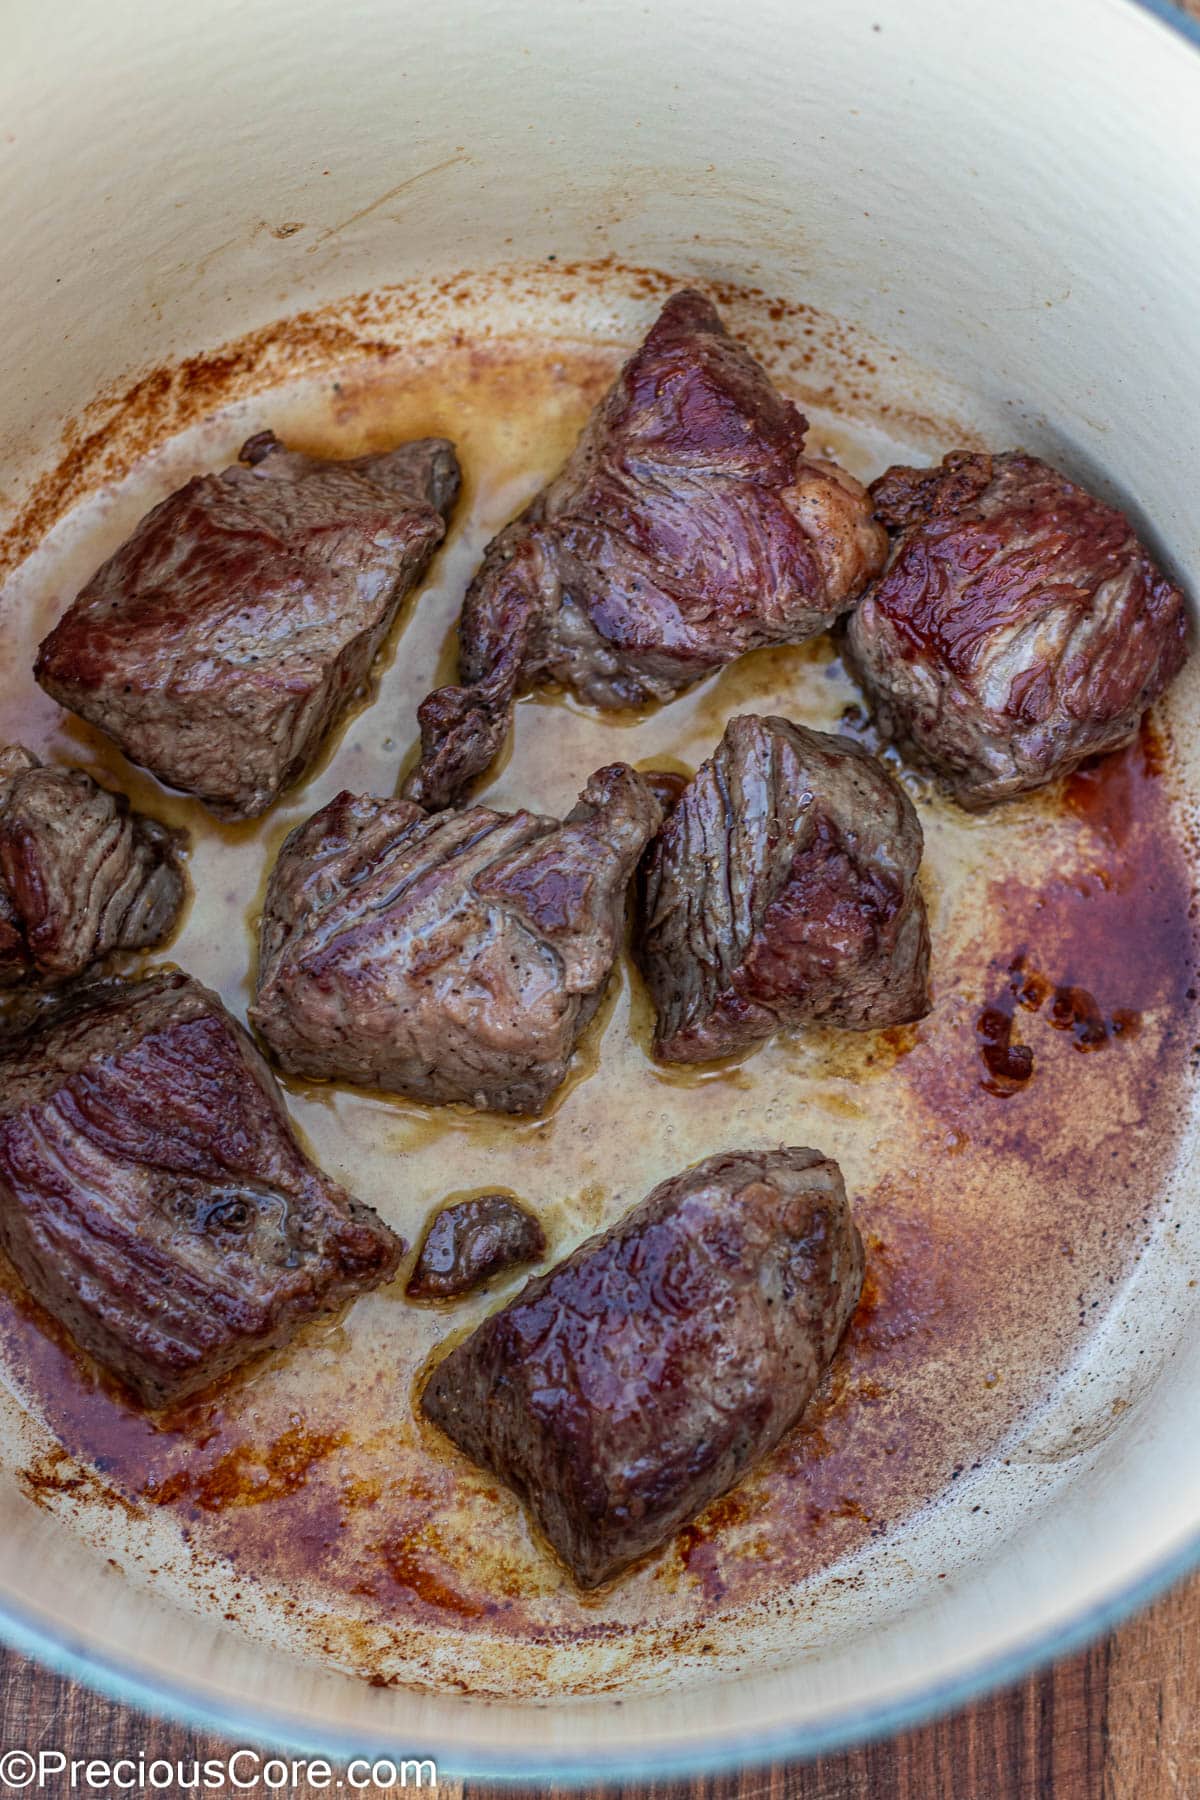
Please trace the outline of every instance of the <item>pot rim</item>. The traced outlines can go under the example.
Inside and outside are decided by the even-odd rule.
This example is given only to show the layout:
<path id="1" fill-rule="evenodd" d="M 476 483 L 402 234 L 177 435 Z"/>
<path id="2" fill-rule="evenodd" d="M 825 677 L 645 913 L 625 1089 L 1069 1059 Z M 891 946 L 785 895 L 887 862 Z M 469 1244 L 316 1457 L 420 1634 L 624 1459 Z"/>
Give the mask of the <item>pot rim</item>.
<path id="1" fill-rule="evenodd" d="M 557 1752 L 545 1758 L 529 1748 L 507 1755 L 477 1746 L 440 1752 L 437 1743 L 397 1742 L 330 1726 L 311 1734 L 293 1719 L 271 1721 L 260 1712 L 205 1700 L 177 1683 L 155 1679 L 93 1651 L 77 1648 L 7 1602 L 0 1604 L 0 1639 L 7 1647 L 119 1704 L 146 1713 L 148 1717 L 219 1734 L 231 1746 L 275 1749 L 333 1761 L 384 1755 L 434 1762 L 439 1778 L 504 1784 L 605 1785 L 648 1777 L 664 1780 L 717 1776 L 772 1763 L 800 1762 L 911 1730 L 1025 1678 L 1102 1636 L 1200 1568 L 1200 1528 L 1186 1542 L 1154 1566 L 1082 1612 L 901 1700 L 843 1711 L 820 1722 L 727 1738 L 702 1749 L 595 1749 L 576 1757 Z"/>

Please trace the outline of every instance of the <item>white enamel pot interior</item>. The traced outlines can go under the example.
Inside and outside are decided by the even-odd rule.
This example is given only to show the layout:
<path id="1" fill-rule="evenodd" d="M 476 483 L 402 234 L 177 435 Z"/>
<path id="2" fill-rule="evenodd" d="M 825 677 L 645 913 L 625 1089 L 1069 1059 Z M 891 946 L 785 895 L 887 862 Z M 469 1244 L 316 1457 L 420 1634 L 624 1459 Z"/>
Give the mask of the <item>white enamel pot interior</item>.
<path id="1" fill-rule="evenodd" d="M 1126 499 L 1178 576 L 1200 594 L 1200 342 L 1200 47 L 1183 22 L 1120 0 L 738 0 L 613 0 L 598 8 L 544 0 L 456 0 L 431 8 L 400 0 L 214 0 L 208 5 L 16 1 L 6 9 L 0 73 L 0 526 L 30 531 L 30 495 L 75 445 L 76 474 L 47 487 L 49 518 L 197 414 L 185 383 L 126 430 L 102 404 L 66 443 L 62 434 L 95 397 L 292 315 L 384 289 L 373 329 L 404 340 L 405 294 L 460 271 L 612 260 L 703 282 L 742 284 L 820 309 L 928 374 L 912 410 L 963 409 L 993 433 L 1055 453 Z M 1154 1225 L 1114 1309 L 990 1475 L 988 1527 L 952 1519 L 876 1556 L 873 1575 L 763 1647 L 753 1642 L 717 1682 L 689 1663 L 657 1688 L 532 1705 L 369 1685 L 352 1675 L 116 1572 L 87 1538 L 27 1500 L 14 1477 L 22 1425 L 7 1418 L 0 1481 L 0 1629 L 13 1644 L 119 1697 L 244 1736 L 335 1752 L 377 1747 L 436 1756 L 445 1770 L 542 1781 L 715 1768 L 842 1743 L 929 1714 L 1083 1640 L 1183 1570 L 1199 1550 L 1200 1235 L 1189 1124 L 1171 1181 L 1147 1199 Z M 1194 667 L 1170 703 L 1182 776 L 1200 798 L 1200 711 Z M 269 338 L 240 374 L 244 392 L 279 378 L 287 354 Z M 566 295 L 585 328 L 626 330 L 619 302 Z M 537 326 L 537 282 L 503 288 L 504 316 Z"/>

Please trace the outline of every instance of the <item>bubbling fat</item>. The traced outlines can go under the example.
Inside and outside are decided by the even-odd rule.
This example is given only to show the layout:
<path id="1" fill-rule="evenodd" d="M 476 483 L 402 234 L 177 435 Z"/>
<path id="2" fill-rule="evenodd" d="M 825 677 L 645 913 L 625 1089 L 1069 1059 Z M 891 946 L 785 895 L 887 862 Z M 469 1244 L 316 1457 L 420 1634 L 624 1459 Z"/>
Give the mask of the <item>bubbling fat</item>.
<path id="1" fill-rule="evenodd" d="M 584 1601 L 531 1531 L 520 1505 L 416 1418 L 413 1391 L 429 1361 L 525 1277 L 446 1309 L 406 1304 L 402 1279 L 216 1392 L 153 1424 L 75 1359 L 6 1273 L 0 1293 L 0 1351 L 5 1377 L 40 1423 L 45 1448 L 20 1471 L 25 1490 L 102 1549 L 120 1525 L 129 1577 L 164 1588 L 184 1604 L 370 1677 L 516 1696 L 662 1684 L 686 1657 L 713 1675 L 734 1665 L 763 1621 L 863 1573 L 882 1545 L 918 1540 L 931 1501 L 987 1471 L 1102 1318 L 1146 1231 L 1146 1209 L 1176 1149 L 1192 951 L 1186 859 L 1173 808 L 1169 739 L 1151 727 L 1130 751 L 1046 794 L 970 819 L 906 774 L 926 832 L 925 886 L 932 923 L 934 1009 L 919 1025 L 879 1033 L 797 1032 L 728 1064 L 674 1071 L 651 1062 L 649 1006 L 626 957 L 563 1090 L 541 1120 L 518 1121 L 408 1104 L 342 1088 L 286 1083 L 289 1106 L 317 1159 L 415 1244 L 446 1196 L 501 1188 L 537 1211 L 556 1259 L 690 1162 L 727 1147 L 812 1144 L 840 1161 L 869 1254 L 866 1293 L 829 1380 L 800 1427 L 735 1490 L 624 1579 Z M 451 671 L 456 610 L 487 539 L 557 469 L 620 360 L 621 347 L 589 338 L 447 338 L 439 345 L 310 375 L 260 400 L 242 398 L 139 463 L 120 486 L 85 499 L 10 580 L 0 612 L 0 731 L 46 757 L 80 764 L 192 836 L 190 913 L 166 953 L 245 1015 L 264 878 L 285 832 L 342 788 L 389 794 L 415 745 L 417 701 Z M 375 688 L 307 784 L 261 821 L 227 827 L 128 766 L 99 733 L 57 712 L 28 675 L 37 642 L 72 593 L 150 504 L 198 467 L 220 467 L 250 430 L 268 426 L 303 450 L 345 456 L 428 432 L 455 439 L 467 479 L 448 541 L 382 657 Z M 602 717 L 556 695 L 522 702 L 510 753 L 485 794 L 490 805 L 566 811 L 590 770 L 615 759 L 688 774 L 713 749 L 730 715 L 750 709 L 833 730 L 857 698 L 829 637 L 748 657 L 656 712 Z M 811 444 L 862 476 L 942 450 L 879 417 L 810 406 Z M 1046 994 L 1081 991 L 1120 1032 L 1081 1034 L 1017 992 L 1013 970 L 1035 970 Z M 1001 997 L 1008 1067 L 1029 1073 L 1005 1082 L 978 1021 Z"/>

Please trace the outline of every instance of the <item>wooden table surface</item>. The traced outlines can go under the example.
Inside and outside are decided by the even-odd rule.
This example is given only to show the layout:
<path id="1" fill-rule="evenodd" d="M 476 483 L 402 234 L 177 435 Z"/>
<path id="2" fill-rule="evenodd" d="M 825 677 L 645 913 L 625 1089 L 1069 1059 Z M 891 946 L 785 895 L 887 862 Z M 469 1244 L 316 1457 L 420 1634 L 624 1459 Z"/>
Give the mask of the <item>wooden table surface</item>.
<path id="1" fill-rule="evenodd" d="M 827 1756 L 811 1764 L 749 1771 L 736 1778 L 677 1786 L 640 1786 L 611 1790 L 608 1799 L 673 1800 L 899 1800 L 1022 1800 L 1026 1796 L 1085 1800 L 1200 1800 L 1200 1580 L 1199 1575 L 1089 1650 L 939 1722 L 851 1753 Z M 227 1755 L 231 1746 L 120 1708 L 17 1657 L 0 1653 L 0 1750 L 56 1748 L 78 1757 L 159 1757 L 171 1761 Z M 443 1781 L 436 1792 L 444 1800 L 483 1800 L 485 1789 Z M 532 1782 L 507 1793 L 550 1794 Z M 288 1792 L 304 1797 L 318 1790 L 303 1782 Z M 67 1794 L 65 1784 L 45 1791 Z M 13 1791 L 0 1784 L 0 1798 Z"/>

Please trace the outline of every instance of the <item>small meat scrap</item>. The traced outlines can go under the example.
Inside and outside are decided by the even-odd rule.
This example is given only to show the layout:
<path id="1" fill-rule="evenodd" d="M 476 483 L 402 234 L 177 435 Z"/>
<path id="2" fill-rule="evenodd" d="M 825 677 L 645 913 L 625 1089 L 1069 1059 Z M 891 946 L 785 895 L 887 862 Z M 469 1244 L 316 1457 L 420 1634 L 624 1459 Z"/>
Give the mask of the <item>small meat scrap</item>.
<path id="1" fill-rule="evenodd" d="M 622 1221 L 530 1284 L 438 1362 L 420 1400 L 423 1412 L 472 1459 L 513 1488 L 581 1588 L 595 1587 L 660 1545 L 765 1456 L 799 1419 L 825 1373 L 862 1290 L 863 1250 L 836 1163 L 812 1149 L 720 1153 L 660 1185 Z"/>
<path id="2" fill-rule="evenodd" d="M 404 599 L 415 586 L 443 536 L 460 485 L 453 445 L 442 439 L 416 440 L 390 451 L 337 462 L 289 451 L 268 431 L 246 442 L 239 463 L 220 474 L 196 477 L 153 509 L 87 584 L 39 649 L 35 677 L 53 698 L 109 734 L 131 760 L 230 819 L 257 816 L 311 767 L 325 739 L 360 690 Z"/>
<path id="3" fill-rule="evenodd" d="M 464 1296 L 494 1276 L 541 1259 L 545 1251 L 545 1237 L 540 1223 L 511 1196 L 495 1193 L 466 1199 L 443 1207 L 432 1220 L 405 1290 L 411 1299 L 442 1300 Z"/>
<path id="4" fill-rule="evenodd" d="M 406 1246 L 374 1213 L 322 1173 L 300 1149 L 273 1077 L 252 1042 L 214 995 L 182 972 L 167 970 L 136 982 L 108 980 L 77 990 L 23 1034 L 0 1044 L 0 1242 L 35 1298 L 94 1359 L 152 1408 L 177 1402 L 262 1352 L 285 1343 L 300 1324 L 393 1277 Z"/>
<path id="5" fill-rule="evenodd" d="M 923 845 L 921 826 L 908 796 L 874 757 L 846 738 L 815 732 L 780 718 L 745 715 L 732 719 L 720 744 L 675 804 L 644 860 L 636 950 L 657 1014 L 654 1055 L 673 1063 L 706 1060 L 737 1052 L 782 1029 L 812 1022 L 868 1031 L 918 1019 L 928 1011 L 929 938 L 918 874 Z"/>
<path id="6" fill-rule="evenodd" d="M 482 806 L 431 816 L 410 802 L 340 794 L 286 839 L 270 879 L 262 921 L 257 991 L 250 1017 L 284 1070 L 302 1077 L 348 1081 L 435 1103 L 457 1102 L 503 1112 L 536 1113 L 565 1079 L 578 1039 L 598 1007 L 623 939 L 627 892 L 642 851 L 661 821 L 660 809 L 640 775 L 621 763 L 594 773 L 565 822 L 524 811 L 506 814 Z"/>
<path id="7" fill-rule="evenodd" d="M 699 293 L 685 290 L 672 297 L 589 421 L 565 469 L 490 544 L 464 602 L 459 629 L 459 684 L 432 692 L 420 707 L 422 756 L 404 788 L 407 797 L 430 809 L 454 804 L 499 753 L 519 694 L 552 683 L 562 684 L 587 703 L 610 710 L 668 700 L 708 674 L 757 647 L 804 641 L 833 624 L 884 565 L 888 543 L 860 483 L 834 464 L 807 454 L 805 420 Z"/>
<path id="8" fill-rule="evenodd" d="M 849 621 L 847 661 L 869 700 L 877 727 L 913 761 L 935 772 L 945 790 L 964 807 L 977 810 L 1044 785 L 1094 755 L 1120 748 L 1134 739 L 1142 715 L 1182 668 L 1189 647 L 1185 596 L 1156 565 L 1126 517 L 1038 458 L 1020 452 L 998 455 L 955 452 L 934 468 L 893 467 L 871 489 L 878 518 L 895 534 L 890 563 Z"/>
<path id="9" fill-rule="evenodd" d="M 113 952 L 141 950 L 162 942 L 172 932 L 185 902 L 187 885 L 180 858 L 186 837 L 131 809 L 124 797 L 101 787 L 83 770 L 44 766 L 22 746 L 0 747 L 0 987 L 22 984 L 53 986 L 72 980 Z"/>

